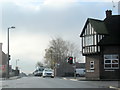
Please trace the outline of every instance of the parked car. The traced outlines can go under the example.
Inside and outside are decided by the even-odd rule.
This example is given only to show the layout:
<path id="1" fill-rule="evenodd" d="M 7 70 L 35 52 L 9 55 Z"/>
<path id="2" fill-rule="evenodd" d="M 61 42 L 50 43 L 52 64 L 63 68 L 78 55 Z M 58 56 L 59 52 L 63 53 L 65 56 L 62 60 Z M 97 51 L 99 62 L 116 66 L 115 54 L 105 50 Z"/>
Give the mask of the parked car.
<path id="1" fill-rule="evenodd" d="M 43 78 L 48 77 L 54 78 L 54 71 L 53 70 L 49 68 L 45 68 L 43 71 L 43 75 L 42 73 Z"/>
<path id="2" fill-rule="evenodd" d="M 37 69 L 33 72 L 34 76 L 42 76 L 44 68 L 39 68 Z"/>
<path id="3" fill-rule="evenodd" d="M 76 69 L 76 76 L 79 76 L 77 77 L 81 76 L 85 76 L 85 69 Z"/>

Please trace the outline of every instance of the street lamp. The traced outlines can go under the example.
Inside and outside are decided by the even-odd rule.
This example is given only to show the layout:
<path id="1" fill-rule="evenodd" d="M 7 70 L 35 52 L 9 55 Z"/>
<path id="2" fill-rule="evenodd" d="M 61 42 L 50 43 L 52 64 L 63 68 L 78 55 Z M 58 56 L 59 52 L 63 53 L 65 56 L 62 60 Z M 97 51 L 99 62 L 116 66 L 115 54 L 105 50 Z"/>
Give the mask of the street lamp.
<path id="1" fill-rule="evenodd" d="M 14 29 L 16 27 L 12 26 L 8 28 L 7 33 L 8 37 L 7 35 L 8 40 L 8 44 L 7 49 L 8 47 L 7 59 L 7 69 L 6 78 L 10 79 L 9 78 L 9 58 L 10 60 L 9 56 L 10 58 L 9 51 L 9 31 L 10 29 Z"/>

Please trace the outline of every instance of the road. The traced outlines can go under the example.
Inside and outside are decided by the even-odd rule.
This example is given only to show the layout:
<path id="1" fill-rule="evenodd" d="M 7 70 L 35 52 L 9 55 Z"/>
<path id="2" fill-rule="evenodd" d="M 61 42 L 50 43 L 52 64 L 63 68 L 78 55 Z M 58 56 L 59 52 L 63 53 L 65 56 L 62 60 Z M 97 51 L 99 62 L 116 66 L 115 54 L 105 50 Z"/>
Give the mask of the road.
<path id="1" fill-rule="evenodd" d="M 60 78 L 50 78 L 34 77 L 25 77 L 21 78 L 12 80 L 3 80 L 2 83 L 2 88 L 107 88 L 110 84 L 115 83 L 113 84 L 118 84 L 117 81 L 111 81 L 113 82 L 109 81 L 79 81 L 66 79 Z"/>

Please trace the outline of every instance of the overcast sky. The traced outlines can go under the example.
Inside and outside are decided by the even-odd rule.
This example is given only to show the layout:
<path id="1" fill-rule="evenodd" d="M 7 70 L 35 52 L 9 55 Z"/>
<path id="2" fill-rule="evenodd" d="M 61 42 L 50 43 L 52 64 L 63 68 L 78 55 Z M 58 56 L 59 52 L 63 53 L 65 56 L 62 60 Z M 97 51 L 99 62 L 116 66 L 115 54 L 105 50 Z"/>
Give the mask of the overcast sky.
<path id="1" fill-rule="evenodd" d="M 7 33 L 7 28 L 11 26 L 15 26 L 16 28 L 10 30 L 10 52 L 12 60 L 9 62 L 13 65 L 13 69 L 15 67 L 15 63 L 18 58 L 19 60 L 18 65 L 20 69 L 24 72 L 29 73 L 34 71 L 36 62 L 39 61 L 43 61 L 44 53 L 44 49 L 48 47 L 49 41 L 53 38 L 59 36 L 63 38 L 64 40 L 68 40 L 74 43 L 79 46 L 79 50 L 81 46 L 80 42 L 80 38 L 79 36 L 84 25 L 88 17 L 89 18 L 94 18 L 103 20 L 105 17 L 105 11 L 108 9 L 113 10 L 113 14 L 118 14 L 117 2 L 120 0 L 113 0 L 114 2 L 113 4 L 111 0 L 63 0 L 1 0 L 0 3 L 0 28 L 0 40 L 3 44 L 3 50 L 6 54 L 7 50 L 7 39 L 6 37 Z M 115 5 L 114 9 L 113 5 Z M 78 61 L 82 61 L 84 60 L 80 60 Z"/>

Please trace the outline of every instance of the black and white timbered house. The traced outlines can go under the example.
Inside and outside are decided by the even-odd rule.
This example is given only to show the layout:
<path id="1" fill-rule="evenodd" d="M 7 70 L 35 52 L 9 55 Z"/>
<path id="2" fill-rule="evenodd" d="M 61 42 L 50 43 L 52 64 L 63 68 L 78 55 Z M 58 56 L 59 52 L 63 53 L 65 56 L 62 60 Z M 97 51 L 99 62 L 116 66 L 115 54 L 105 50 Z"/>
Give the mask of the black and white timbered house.
<path id="1" fill-rule="evenodd" d="M 120 79 L 119 76 L 120 78 L 120 15 L 112 15 L 112 11 L 111 10 L 107 10 L 106 13 L 106 18 L 104 20 L 100 20 L 96 19 L 88 18 L 80 35 L 80 36 L 82 39 L 82 53 L 86 58 L 86 66 L 85 64 L 86 70 L 86 78 L 93 79 Z"/>

